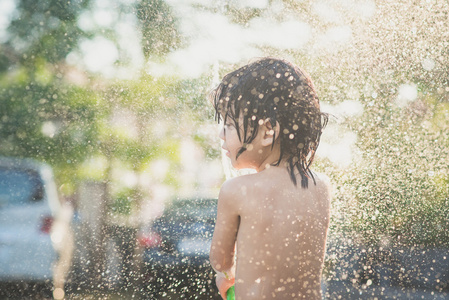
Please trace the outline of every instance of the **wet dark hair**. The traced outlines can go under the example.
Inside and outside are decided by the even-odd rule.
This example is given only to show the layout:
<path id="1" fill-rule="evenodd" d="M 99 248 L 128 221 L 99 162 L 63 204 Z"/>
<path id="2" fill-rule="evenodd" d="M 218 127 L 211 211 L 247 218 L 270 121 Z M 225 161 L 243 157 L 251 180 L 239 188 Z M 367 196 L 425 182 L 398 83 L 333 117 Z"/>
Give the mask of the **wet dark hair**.
<path id="1" fill-rule="evenodd" d="M 297 184 L 295 173 L 297 169 L 301 177 L 301 186 L 307 189 L 309 177 L 317 184 L 310 167 L 314 159 L 315 153 L 319 144 L 321 134 L 328 121 L 328 116 L 320 111 L 319 100 L 310 77 L 306 72 L 291 63 L 284 60 L 273 58 L 263 58 L 242 67 L 226 75 L 218 86 L 212 92 L 210 96 L 214 106 L 218 123 L 223 119 L 225 123 L 229 117 L 235 123 L 238 136 L 243 145 L 238 151 L 236 159 L 245 151 L 247 146 L 253 141 L 257 134 L 260 120 L 264 121 L 268 119 L 272 127 L 279 123 L 280 155 L 279 160 L 273 165 L 278 166 L 283 158 L 286 159 L 290 177 L 294 184 Z M 276 136 L 274 137 L 272 147 L 273 148 Z M 242 132 L 238 129 L 243 125 Z M 241 116 L 244 124 L 241 124 Z"/>

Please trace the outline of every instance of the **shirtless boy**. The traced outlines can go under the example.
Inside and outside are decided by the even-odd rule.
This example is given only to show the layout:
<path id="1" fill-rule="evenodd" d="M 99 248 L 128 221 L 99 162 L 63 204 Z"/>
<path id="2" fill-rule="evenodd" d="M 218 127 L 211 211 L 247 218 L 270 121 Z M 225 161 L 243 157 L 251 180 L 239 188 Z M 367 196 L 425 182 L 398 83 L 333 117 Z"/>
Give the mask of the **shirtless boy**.
<path id="1" fill-rule="evenodd" d="M 249 64 L 225 76 L 220 84 L 211 95 L 219 122 L 223 120 L 224 126 L 220 133 L 224 149 L 235 169 L 252 168 L 258 172 L 234 178 L 224 183 L 219 194 L 217 218 L 210 254 L 210 261 L 217 274 L 216 282 L 221 295 L 225 300 L 228 288 L 235 284 L 236 299 L 245 300 L 258 299 L 321 299 L 321 289 L 320 284 L 329 219 L 330 197 L 330 185 L 327 177 L 311 171 L 310 166 L 319 143 L 321 132 L 327 122 L 327 116 L 320 111 L 319 101 L 310 77 L 301 69 L 286 61 L 273 58 L 265 58 Z"/>

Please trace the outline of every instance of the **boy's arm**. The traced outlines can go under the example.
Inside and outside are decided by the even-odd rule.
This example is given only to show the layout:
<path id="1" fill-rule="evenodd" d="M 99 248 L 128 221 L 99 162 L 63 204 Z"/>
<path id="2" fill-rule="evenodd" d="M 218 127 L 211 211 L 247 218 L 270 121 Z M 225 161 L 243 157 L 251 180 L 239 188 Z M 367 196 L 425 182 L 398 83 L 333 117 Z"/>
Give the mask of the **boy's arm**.
<path id="1" fill-rule="evenodd" d="M 210 252 L 210 261 L 213 268 L 219 273 L 217 277 L 217 283 L 224 287 L 234 282 L 235 275 L 234 266 L 235 245 L 240 219 L 238 209 L 238 204 L 239 200 L 236 192 L 235 181 L 232 180 L 225 183 L 221 188 L 218 201 L 217 216 Z"/>
<path id="2" fill-rule="evenodd" d="M 218 288 L 220 294 L 223 299 L 227 299 L 227 292 L 229 288 L 233 286 L 235 282 L 235 278 L 230 279 L 226 277 L 224 273 L 220 272 L 218 272 L 216 278 L 216 284 Z"/>

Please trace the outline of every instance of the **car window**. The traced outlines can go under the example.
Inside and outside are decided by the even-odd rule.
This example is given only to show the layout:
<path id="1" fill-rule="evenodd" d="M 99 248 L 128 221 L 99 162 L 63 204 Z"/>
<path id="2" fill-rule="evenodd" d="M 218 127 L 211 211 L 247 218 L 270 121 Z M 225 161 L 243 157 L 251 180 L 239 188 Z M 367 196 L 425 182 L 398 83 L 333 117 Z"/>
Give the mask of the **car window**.
<path id="1" fill-rule="evenodd" d="M 40 201 L 43 197 L 43 186 L 39 176 L 36 172 L 28 170 L 5 168 L 0 168 L 0 207 L 22 205 L 26 203 Z"/>
<path id="2" fill-rule="evenodd" d="M 212 222 L 215 220 L 216 212 L 216 201 L 212 200 L 198 200 L 192 201 L 184 200 L 182 201 L 177 201 L 173 202 L 171 207 L 165 212 L 165 217 L 168 219 L 176 219 L 186 221 L 195 221 Z"/>
<path id="3" fill-rule="evenodd" d="M 197 199 L 193 200 L 180 200 L 172 202 L 166 209 L 161 217 L 156 220 L 153 226 L 157 231 L 164 232 L 171 232 L 172 234 L 179 235 L 185 234 L 188 232 L 202 232 L 207 235 L 209 231 L 213 231 L 216 215 L 216 207 L 217 201 L 214 199 L 211 200 L 207 199 Z"/>

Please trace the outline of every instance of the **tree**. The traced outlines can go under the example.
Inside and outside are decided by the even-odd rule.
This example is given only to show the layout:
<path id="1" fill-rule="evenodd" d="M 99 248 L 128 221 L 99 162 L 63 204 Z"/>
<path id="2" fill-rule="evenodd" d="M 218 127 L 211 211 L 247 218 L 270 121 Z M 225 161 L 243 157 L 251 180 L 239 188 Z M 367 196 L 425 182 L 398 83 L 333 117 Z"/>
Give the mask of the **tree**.
<path id="1" fill-rule="evenodd" d="M 34 70 L 36 66 L 42 60 L 51 64 L 61 63 L 72 50 L 76 47 L 79 39 L 86 35 L 77 25 L 77 19 L 80 13 L 89 6 L 90 0 L 83 1 L 79 0 L 71 1 L 64 1 L 52 0 L 44 1 L 22 0 L 17 3 L 17 17 L 11 23 L 8 29 L 11 37 L 2 47 L 6 48 L 9 54 L 6 56 L 9 58 L 7 62 L 3 61 L 2 69 L 5 69 L 5 65 L 9 65 L 9 68 L 14 67 L 22 66 L 26 67 L 30 70 Z"/>
<path id="2" fill-rule="evenodd" d="M 162 56 L 179 47 L 181 42 L 181 36 L 177 27 L 177 20 L 173 14 L 169 5 L 168 6 L 164 0 L 140 0 L 136 5 L 136 13 L 139 20 L 142 33 L 142 46 L 146 56 L 154 55 L 164 57 Z"/>
<path id="3" fill-rule="evenodd" d="M 70 85 L 53 83 L 46 85 L 33 82 L 14 83 L 7 87 L 2 87 L 0 91 L 0 110 L 2 114 L 0 126 L 0 134 L 2 141 L 0 148 L 1 155 L 27 157 L 32 157 L 45 161 L 54 166 L 68 179 L 76 174 L 76 167 L 83 162 L 86 156 L 98 151 L 98 132 L 99 128 L 98 121 L 104 118 L 105 114 L 100 98 L 91 90 Z"/>

